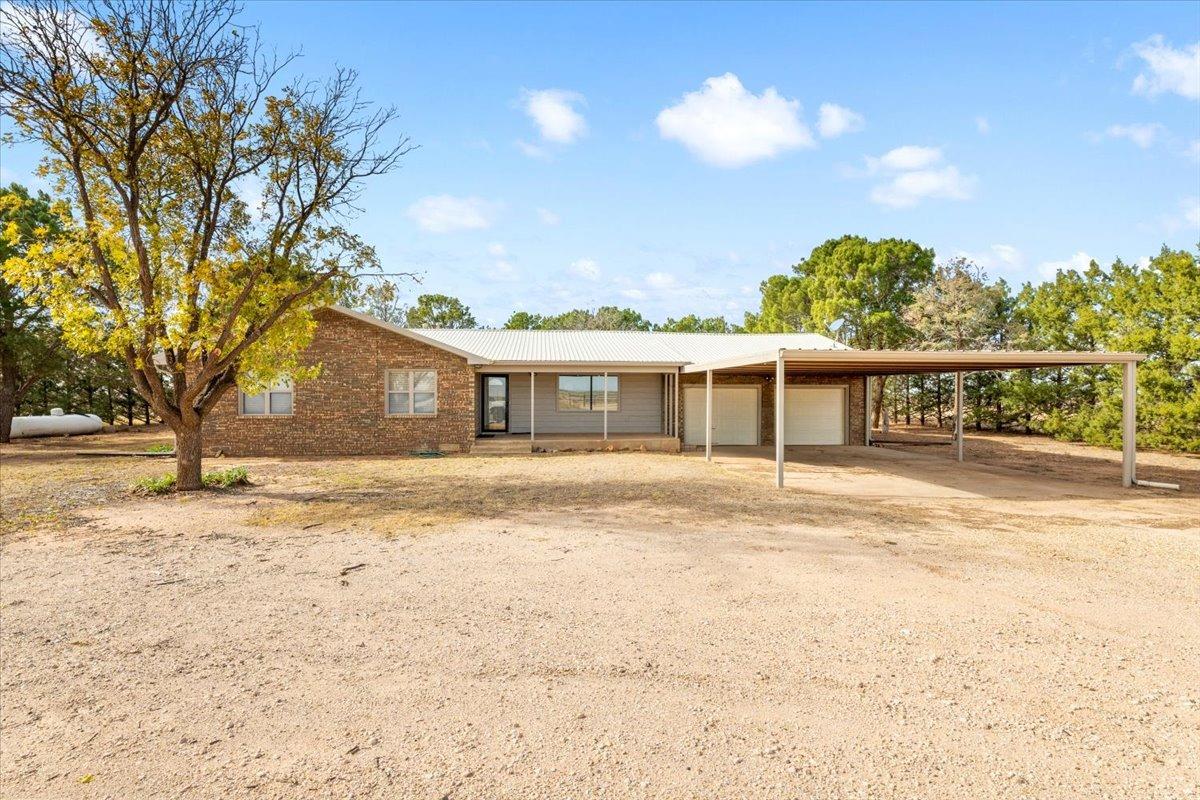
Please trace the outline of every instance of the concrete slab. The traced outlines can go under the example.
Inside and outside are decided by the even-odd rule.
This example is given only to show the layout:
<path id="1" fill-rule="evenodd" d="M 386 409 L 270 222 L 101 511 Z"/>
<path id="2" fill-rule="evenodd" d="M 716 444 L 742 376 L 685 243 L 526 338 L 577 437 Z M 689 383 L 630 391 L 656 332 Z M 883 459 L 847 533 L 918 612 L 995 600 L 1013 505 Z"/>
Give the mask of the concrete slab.
<path id="1" fill-rule="evenodd" d="M 871 498 L 1011 498 L 1050 499 L 1075 496 L 1111 497 L 1113 488 L 1067 480 L 1059 480 L 1004 467 L 958 462 L 951 458 L 948 449 L 918 453 L 875 447 L 849 446 L 789 447 L 786 452 L 784 487 L 822 494 Z M 770 447 L 724 447 L 714 448 L 714 462 L 729 468 L 762 474 L 766 480 L 774 476 L 774 450 Z M 687 455 L 703 458 L 703 451 L 696 451 Z"/>

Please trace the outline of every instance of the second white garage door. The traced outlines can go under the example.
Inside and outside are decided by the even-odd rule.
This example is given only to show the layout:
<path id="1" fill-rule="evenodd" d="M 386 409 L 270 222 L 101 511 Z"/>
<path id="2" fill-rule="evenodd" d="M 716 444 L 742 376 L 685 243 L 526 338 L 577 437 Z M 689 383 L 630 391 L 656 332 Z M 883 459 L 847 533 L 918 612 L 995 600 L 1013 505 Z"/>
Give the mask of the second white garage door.
<path id="1" fill-rule="evenodd" d="M 846 386 L 787 386 L 785 398 L 785 443 L 789 445 L 846 445 Z"/>
<path id="2" fill-rule="evenodd" d="M 759 441 L 759 422 L 761 411 L 759 388 L 753 385 L 741 386 L 714 386 L 713 417 L 713 445 L 757 445 Z M 693 386 L 684 388 L 684 443 L 690 445 L 704 446 L 706 413 L 705 400 L 706 389 L 702 386 Z"/>

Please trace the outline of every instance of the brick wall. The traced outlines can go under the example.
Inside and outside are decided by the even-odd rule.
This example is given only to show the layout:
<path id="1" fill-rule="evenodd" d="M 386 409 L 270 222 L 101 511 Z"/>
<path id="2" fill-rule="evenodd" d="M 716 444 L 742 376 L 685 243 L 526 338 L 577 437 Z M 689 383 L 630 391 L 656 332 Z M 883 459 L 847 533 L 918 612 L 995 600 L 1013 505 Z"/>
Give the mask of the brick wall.
<path id="1" fill-rule="evenodd" d="M 824 385 L 835 384 L 848 386 L 848 443 L 854 445 L 862 444 L 864 440 L 864 419 L 865 383 L 863 378 L 858 376 L 826 375 L 786 375 L 788 385 Z M 774 376 L 713 373 L 714 385 L 728 384 L 761 386 L 760 427 L 763 445 L 774 444 L 775 385 Z M 704 373 L 688 373 L 681 375 L 680 387 L 705 384 L 706 377 Z M 680 430 L 686 430 L 683 418 L 686 406 L 680 409 Z"/>
<path id="2" fill-rule="evenodd" d="M 475 434 L 475 374 L 464 358 L 330 310 L 317 311 L 318 327 L 313 341 L 302 359 L 304 364 L 322 364 L 318 378 L 295 384 L 293 416 L 238 416 L 238 393 L 230 390 L 205 421 L 203 434 L 205 453 L 221 451 L 229 455 L 381 455 L 404 454 L 416 449 L 468 450 Z M 384 370 L 409 368 L 437 370 L 437 415 L 432 417 L 390 417 L 385 414 Z"/>

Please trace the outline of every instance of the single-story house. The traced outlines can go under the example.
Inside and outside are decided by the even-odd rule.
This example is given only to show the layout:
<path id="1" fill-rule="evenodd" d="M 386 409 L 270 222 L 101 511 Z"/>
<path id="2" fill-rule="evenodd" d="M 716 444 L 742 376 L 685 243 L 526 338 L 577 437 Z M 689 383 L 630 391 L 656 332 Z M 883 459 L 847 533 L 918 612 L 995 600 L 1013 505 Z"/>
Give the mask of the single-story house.
<path id="1" fill-rule="evenodd" d="M 781 486 L 784 445 L 870 445 L 870 377 L 879 375 L 956 372 L 979 370 L 1115 363 L 1125 364 L 1127 431 L 1133 410 L 1132 375 L 1140 354 L 952 351 L 857 351 L 816 333 L 733 334 L 620 331 L 540 331 L 472 329 L 407 329 L 350 309 L 333 306 L 316 311 L 317 329 L 301 361 L 322 367 L 317 378 L 282 383 L 256 396 L 231 391 L 210 414 L 204 428 L 205 450 L 230 455 L 328 456 L 337 455 L 399 455 L 421 450 L 483 453 L 573 449 L 641 449 L 673 452 L 682 448 L 733 445 L 774 445 Z M 1132 435 L 1126 435 L 1126 483 L 1133 483 Z"/>

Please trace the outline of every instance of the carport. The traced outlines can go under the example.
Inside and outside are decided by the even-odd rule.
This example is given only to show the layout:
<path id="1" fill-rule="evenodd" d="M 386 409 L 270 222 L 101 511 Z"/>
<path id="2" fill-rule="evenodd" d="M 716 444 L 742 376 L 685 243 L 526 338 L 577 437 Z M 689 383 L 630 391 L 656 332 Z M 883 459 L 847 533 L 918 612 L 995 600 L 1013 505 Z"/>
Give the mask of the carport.
<path id="1" fill-rule="evenodd" d="M 878 376 L 955 373 L 955 393 L 954 442 L 957 460 L 963 461 L 963 397 L 964 375 L 970 372 L 1050 368 L 1091 365 L 1123 365 L 1123 405 L 1122 433 L 1123 455 L 1123 486 L 1137 485 L 1136 471 L 1136 366 L 1146 355 L 1137 353 L 1006 351 L 795 350 L 781 349 L 772 352 L 688 365 L 681 368 L 682 373 L 705 373 L 705 458 L 712 461 L 714 374 L 755 375 L 770 381 L 772 374 L 776 388 L 785 386 L 788 375 L 824 376 L 838 375 L 863 377 L 866 389 L 864 400 L 865 434 L 862 445 L 871 445 L 871 415 L 870 378 Z M 786 391 L 776 390 L 774 404 L 774 432 L 777 487 L 783 488 L 786 427 Z"/>

